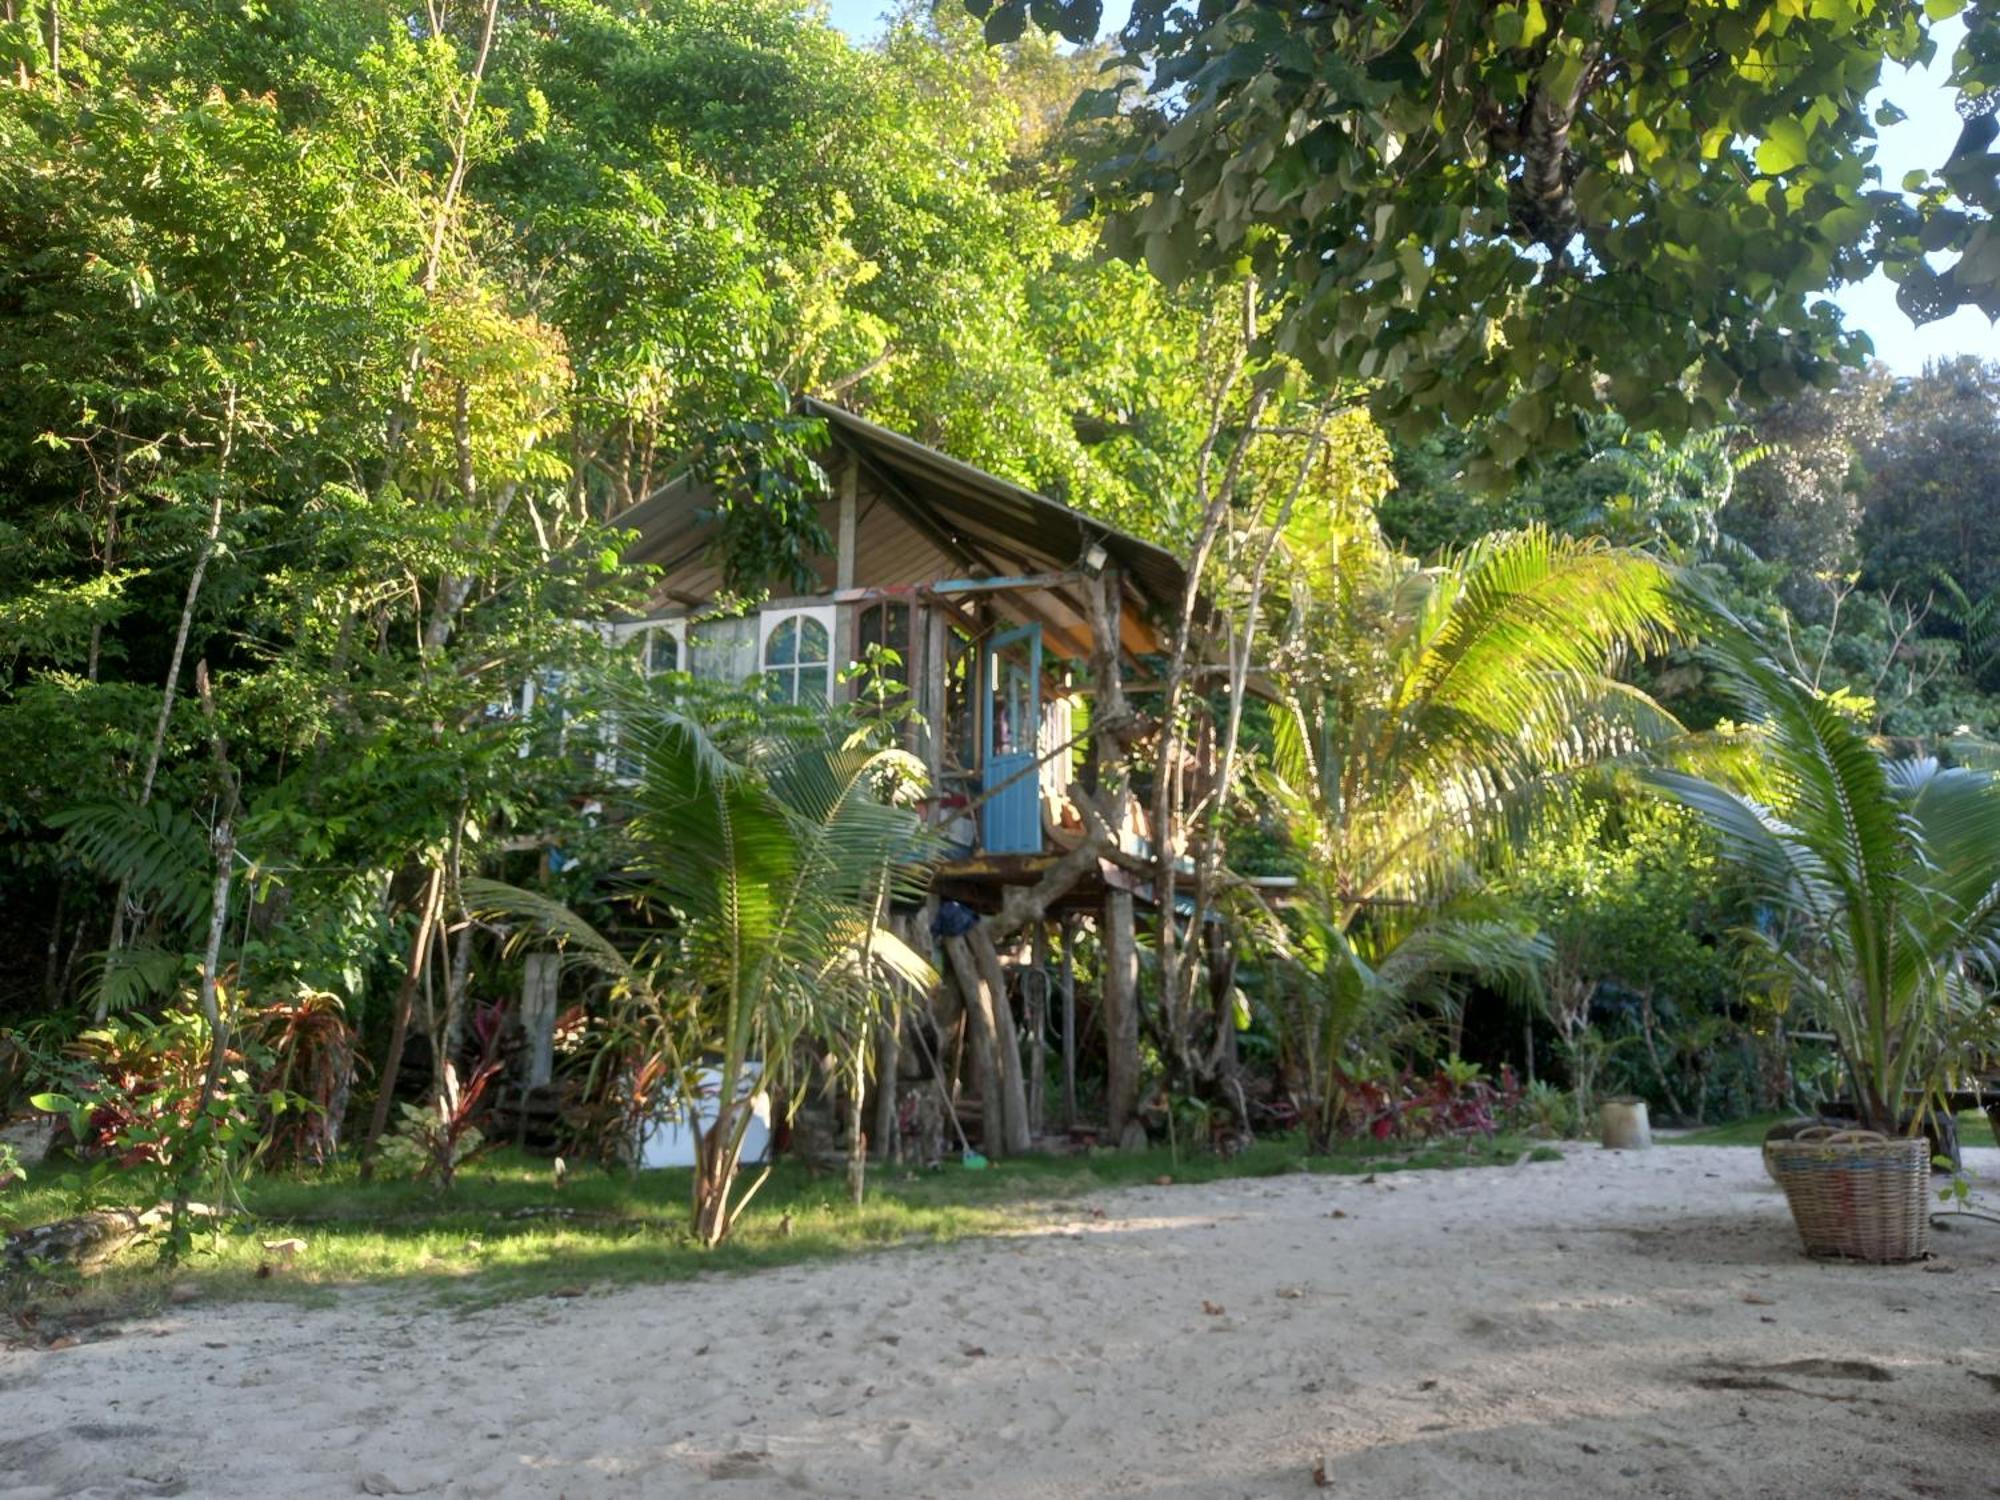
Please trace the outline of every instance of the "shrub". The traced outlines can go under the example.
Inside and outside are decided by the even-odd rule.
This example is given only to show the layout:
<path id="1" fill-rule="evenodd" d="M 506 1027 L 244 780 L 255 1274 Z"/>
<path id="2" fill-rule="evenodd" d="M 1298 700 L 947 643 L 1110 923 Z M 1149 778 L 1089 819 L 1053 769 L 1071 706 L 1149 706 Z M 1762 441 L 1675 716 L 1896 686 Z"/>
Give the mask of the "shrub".
<path id="1" fill-rule="evenodd" d="M 486 1088 L 501 1069 L 492 1062 L 477 1069 L 462 1087 L 453 1064 L 445 1063 L 441 1086 L 434 1098 L 425 1105 L 402 1104 L 403 1122 L 397 1132 L 382 1142 L 381 1159 L 390 1169 L 403 1171 L 420 1181 L 433 1180 L 440 1191 L 450 1190 L 459 1167 L 485 1146 L 485 1136 L 472 1122 Z"/>

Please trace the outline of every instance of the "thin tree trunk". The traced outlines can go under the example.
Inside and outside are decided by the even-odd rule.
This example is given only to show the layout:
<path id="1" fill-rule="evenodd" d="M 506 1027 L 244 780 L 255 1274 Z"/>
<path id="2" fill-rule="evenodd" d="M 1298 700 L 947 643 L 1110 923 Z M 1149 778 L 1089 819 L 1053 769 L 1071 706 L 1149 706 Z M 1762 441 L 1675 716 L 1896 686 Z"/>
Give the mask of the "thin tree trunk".
<path id="1" fill-rule="evenodd" d="M 1667 1106 L 1676 1118 L 1685 1118 L 1687 1113 L 1681 1105 L 1670 1082 L 1656 1043 L 1656 1025 L 1651 990 L 1646 990 L 1641 997 L 1642 1033 L 1650 1061 Z"/>
<path id="2" fill-rule="evenodd" d="M 1201 598 L 1201 584 L 1235 498 L 1243 466 L 1255 441 L 1255 428 L 1271 392 L 1262 386 L 1252 391 L 1218 483 L 1210 484 L 1210 467 L 1228 421 L 1227 405 L 1242 375 L 1250 344 L 1255 339 L 1255 282 L 1244 285 L 1241 337 L 1211 400 L 1209 425 L 1196 463 L 1196 491 L 1203 510 L 1186 571 L 1187 580 L 1166 663 L 1156 751 L 1152 814 L 1154 905 L 1158 914 L 1156 948 L 1159 978 L 1160 1031 L 1170 1069 L 1184 1075 L 1190 1072 L 1191 966 L 1182 962 L 1175 913 L 1184 740 L 1181 719 Z M 1190 920 L 1191 941 L 1204 914 L 1198 908 Z"/>
<path id="3" fill-rule="evenodd" d="M 846 1177 L 852 1205 L 856 1208 L 863 1207 L 865 1192 L 868 1141 L 864 1126 L 868 1052 L 871 1040 L 864 1029 L 855 1040 L 853 1048 L 852 1078 L 849 1085 Z"/>
<path id="4" fill-rule="evenodd" d="M 418 286 L 427 296 L 435 291 L 440 273 L 448 229 L 469 165 L 470 127 L 489 54 L 497 17 L 498 0 L 486 0 L 479 45 L 464 97 L 455 121 L 451 165 L 440 200 Z M 410 349 L 398 393 L 396 409 L 390 415 L 386 430 L 389 464 L 385 465 L 384 476 L 401 453 L 408 431 L 408 408 L 425 355 L 426 341 L 421 335 Z M 433 37 L 442 34 L 442 15 L 434 10 L 431 17 Z"/>
<path id="5" fill-rule="evenodd" d="M 1063 1085 L 1063 1124 L 1066 1132 L 1074 1129 L 1077 1123 L 1076 1077 L 1076 1023 L 1074 949 L 1079 927 L 1074 918 L 1065 918 L 1061 925 L 1061 967 L 1060 978 L 1062 1011 Z"/>
<path id="6" fill-rule="evenodd" d="M 898 1082 L 900 1066 L 901 1025 L 899 1012 L 893 1010 L 875 1027 L 876 1067 L 876 1083 L 873 1146 L 877 1160 L 885 1164 L 897 1160 L 900 1153 Z"/>
<path id="7" fill-rule="evenodd" d="M 429 870 L 420 900 L 418 916 L 394 1010 L 389 1042 L 367 1133 L 361 1145 L 361 1177 L 371 1178 L 375 1151 L 388 1122 L 419 983 L 423 976 L 442 901 L 444 868 L 440 862 Z"/>
<path id="8" fill-rule="evenodd" d="M 233 823 L 238 801 L 237 784 L 217 722 L 206 662 L 196 664 L 196 684 L 207 723 L 221 798 L 211 842 L 215 863 L 211 910 L 197 999 L 210 1036 L 209 1055 L 184 1161 L 177 1172 L 167 1250 L 169 1258 L 177 1257 L 182 1241 L 192 1179 L 200 1171 L 215 1124 L 210 1114 L 226 1064 L 228 1029 L 220 1010 L 218 971 L 228 916 L 236 849 Z"/>
<path id="9" fill-rule="evenodd" d="M 1212 1061 L 1219 1072 L 1234 1073 L 1238 1063 L 1235 993 L 1237 961 L 1234 947 L 1225 928 L 1220 923 L 1208 923 L 1205 932 L 1207 950 L 1212 1019 L 1216 1030 L 1216 1039 L 1212 1052 Z"/>
<path id="10" fill-rule="evenodd" d="M 218 472 L 208 519 L 183 602 L 164 686 L 163 696 L 143 774 L 138 806 L 143 809 L 149 805 L 177 692 L 177 682 L 204 577 L 219 541 L 237 409 L 237 391 L 233 382 L 227 386 L 225 420 L 221 440 Z M 129 882 L 121 879 L 115 894 L 108 951 L 113 958 L 123 947 Z M 108 1011 L 108 992 L 101 987 L 93 1013 L 95 1021 L 102 1024 Z"/>
<path id="11" fill-rule="evenodd" d="M 1046 1100 L 1046 1032 L 1049 989 L 1048 981 L 1049 933 L 1047 921 L 1038 921 L 1032 928 L 1031 964 L 1024 993 L 1025 1020 L 1028 1034 L 1027 1091 L 1028 1124 L 1031 1136 L 1039 1135 L 1045 1127 Z"/>
<path id="12" fill-rule="evenodd" d="M 1137 955 L 1133 893 L 1113 887 L 1105 891 L 1100 939 L 1102 951 L 1102 1007 L 1107 1046 L 1106 1121 L 1108 1138 L 1115 1144 L 1136 1112 L 1140 1077 Z"/>
<path id="13" fill-rule="evenodd" d="M 54 912 L 50 924 L 46 952 L 43 987 L 44 1007 L 54 1009 L 58 999 L 57 981 L 61 970 L 61 955 L 63 930 L 67 914 L 68 882 L 59 879 Z"/>
<path id="14" fill-rule="evenodd" d="M 435 1049 L 437 1055 L 434 1061 L 435 1082 L 442 1085 L 442 1070 L 445 1063 L 456 1059 L 464 1041 L 466 992 L 469 983 L 474 925 L 469 919 L 462 923 L 454 939 L 447 985 L 445 1014 L 442 1039 Z"/>
<path id="15" fill-rule="evenodd" d="M 101 566 L 101 575 L 108 576 L 114 569 L 118 540 L 118 503 L 123 491 L 125 467 L 125 439 L 121 435 L 115 441 L 112 469 L 112 488 L 107 500 L 106 513 L 105 546 Z M 94 684 L 99 680 L 103 625 L 101 620 L 93 620 L 87 654 L 86 679 Z"/>

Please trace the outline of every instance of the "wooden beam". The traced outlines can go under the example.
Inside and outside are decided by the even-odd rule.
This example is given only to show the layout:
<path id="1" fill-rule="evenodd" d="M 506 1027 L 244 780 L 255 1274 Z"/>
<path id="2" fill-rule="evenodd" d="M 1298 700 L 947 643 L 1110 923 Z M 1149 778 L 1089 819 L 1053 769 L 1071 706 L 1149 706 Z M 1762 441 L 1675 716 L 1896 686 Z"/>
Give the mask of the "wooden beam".
<path id="1" fill-rule="evenodd" d="M 835 586 L 838 591 L 855 587 L 858 514 L 858 492 L 859 460 L 851 456 L 842 472 L 838 503 L 835 569 Z"/>
<path id="2" fill-rule="evenodd" d="M 930 591 L 941 594 L 959 594 L 1027 589 L 1054 590 L 1063 585 L 1079 581 L 1085 575 L 1072 571 L 948 580 L 927 585 Z"/>

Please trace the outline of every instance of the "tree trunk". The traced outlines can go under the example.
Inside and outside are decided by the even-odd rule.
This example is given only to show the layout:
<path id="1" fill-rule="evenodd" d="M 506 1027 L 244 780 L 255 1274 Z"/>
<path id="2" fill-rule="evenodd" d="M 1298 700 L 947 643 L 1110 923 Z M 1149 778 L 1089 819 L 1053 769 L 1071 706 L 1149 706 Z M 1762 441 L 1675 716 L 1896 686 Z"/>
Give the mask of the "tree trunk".
<path id="1" fill-rule="evenodd" d="M 372 1176 L 374 1154 L 380 1138 L 387 1125 L 418 986 L 427 962 L 443 894 L 443 868 L 441 863 L 430 868 L 420 900 L 418 916 L 394 1010 L 390 1037 L 368 1130 L 361 1147 L 361 1176 L 365 1181 Z"/>
<path id="2" fill-rule="evenodd" d="M 1065 1131 L 1073 1130 L 1077 1123 L 1076 1078 L 1076 1027 L 1074 950 L 1078 929 L 1075 919 L 1066 917 L 1061 924 L 1060 982 L 1062 1014 L 1061 1032 L 1063 1055 L 1063 1124 Z"/>
<path id="3" fill-rule="evenodd" d="M 1219 921 L 1206 924 L 1205 937 L 1207 949 L 1211 1012 L 1216 1032 L 1211 1057 L 1213 1070 L 1219 1074 L 1233 1074 L 1238 1066 L 1235 990 L 1237 959 L 1228 929 Z"/>
<path id="4" fill-rule="evenodd" d="M 204 715 L 208 722 L 212 753 L 222 790 L 212 842 L 215 865 L 210 918 L 198 991 L 199 1005 L 210 1036 L 209 1056 L 184 1159 L 176 1176 L 167 1247 L 168 1258 L 177 1258 L 182 1247 L 191 1181 L 201 1171 L 208 1141 L 216 1127 L 210 1113 L 226 1063 L 228 1028 L 221 1014 L 218 973 L 232 887 L 236 846 L 233 825 L 238 800 L 237 785 L 217 723 L 206 661 L 196 666 L 196 682 Z"/>
<path id="5" fill-rule="evenodd" d="M 892 1012 L 875 1027 L 876 1067 L 876 1086 L 873 1137 L 872 1145 L 877 1160 L 885 1164 L 898 1160 L 900 1149 L 898 1081 L 901 1063 L 901 1032 L 900 1013 Z"/>
<path id="6" fill-rule="evenodd" d="M 138 804 L 142 810 L 150 803 L 177 692 L 177 684 L 205 574 L 218 546 L 233 443 L 238 394 L 232 382 L 227 391 L 225 419 L 220 444 L 218 474 L 212 497 L 208 519 L 186 590 L 163 688 L 163 696 L 145 766 Z M 129 882 L 120 880 L 114 899 L 108 953 L 114 957 L 123 947 Z M 93 1014 L 95 1022 L 102 1024 L 108 1011 L 108 993 L 101 986 Z"/>
<path id="7" fill-rule="evenodd" d="M 981 1098 L 981 1147 L 989 1157 L 1001 1158 L 1007 1151 L 1003 1089 L 993 1013 L 976 960 L 963 937 L 946 938 L 944 945 L 962 1001 L 966 1020 L 966 1042 L 972 1058 L 974 1079 Z"/>
<path id="8" fill-rule="evenodd" d="M 557 1015 L 561 957 L 554 953 L 534 953 L 525 957 L 520 1005 L 520 1023 L 527 1045 L 523 1085 L 530 1089 L 546 1087 L 552 1082 L 554 1054 L 554 1031 Z"/>
<path id="9" fill-rule="evenodd" d="M 1663 1098 L 1668 1108 L 1677 1119 L 1685 1118 L 1687 1113 L 1681 1105 L 1672 1087 L 1656 1043 L 1656 1021 L 1653 1008 L 1651 990 L 1642 993 L 1642 1006 L 1641 1010 L 1642 1032 L 1650 1063 L 1661 1088 Z"/>
<path id="10" fill-rule="evenodd" d="M 470 973 L 474 927 L 470 920 L 466 920 L 457 932 L 453 945 L 447 983 L 446 1004 L 442 1038 L 436 1048 L 434 1066 L 436 1083 L 442 1085 L 442 1070 L 446 1063 L 455 1061 L 464 1042 L 466 998 Z"/>
<path id="11" fill-rule="evenodd" d="M 999 1072 L 1004 1150 L 1011 1155 L 1023 1155 L 1033 1148 L 1019 1040 L 1008 998 L 1005 976 L 996 948 L 983 930 L 976 927 L 965 939 L 977 965 L 991 1020 L 993 1041 Z"/>
<path id="12" fill-rule="evenodd" d="M 1039 1135 L 1045 1127 L 1046 1103 L 1046 1030 L 1048 1015 L 1049 984 L 1048 979 L 1049 939 L 1048 922 L 1042 921 L 1032 926 L 1031 965 L 1024 990 L 1025 1022 L 1028 1034 L 1027 1097 L 1028 1122 L 1031 1135 Z"/>
<path id="13" fill-rule="evenodd" d="M 738 1218 L 770 1175 L 769 1163 L 745 1192 L 735 1196 L 733 1190 L 739 1171 L 744 1136 L 754 1107 L 755 1091 L 742 1096 L 742 1077 L 718 1079 L 718 1112 L 713 1126 L 706 1132 L 699 1132 L 697 1113 L 689 1111 L 697 1133 L 693 1182 L 692 1228 L 702 1247 L 711 1249 L 729 1235 Z"/>
<path id="14" fill-rule="evenodd" d="M 864 1127 L 867 1072 L 867 1053 L 871 1042 L 864 1031 L 854 1042 L 852 1073 L 848 1091 L 848 1130 L 846 1176 L 852 1205 L 858 1209 L 864 1204 L 868 1142 Z"/>
<path id="15" fill-rule="evenodd" d="M 1102 1008 L 1107 1047 L 1106 1120 L 1108 1138 L 1115 1142 L 1137 1110 L 1140 1074 L 1138 973 L 1134 897 L 1130 891 L 1110 887 L 1105 893 L 1102 918 Z"/>

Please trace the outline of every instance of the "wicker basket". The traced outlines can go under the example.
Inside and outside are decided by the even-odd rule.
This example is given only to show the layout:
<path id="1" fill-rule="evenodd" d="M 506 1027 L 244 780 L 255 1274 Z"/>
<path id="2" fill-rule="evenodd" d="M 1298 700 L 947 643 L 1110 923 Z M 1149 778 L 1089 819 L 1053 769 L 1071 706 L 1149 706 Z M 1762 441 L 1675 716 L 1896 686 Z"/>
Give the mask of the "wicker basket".
<path id="1" fill-rule="evenodd" d="M 1814 1127 L 1792 1139 L 1768 1142 L 1764 1151 L 1768 1167 L 1784 1191 L 1808 1255 L 1888 1264 L 1919 1259 L 1926 1253 L 1928 1238 L 1929 1146 L 1923 1137 L 1892 1139 L 1875 1132 Z"/>
<path id="2" fill-rule="evenodd" d="M 1817 1132 L 1820 1139 L 1830 1132 L 1824 1121 L 1816 1121 L 1808 1117 L 1800 1117 L 1785 1121 L 1771 1127 L 1762 1144 L 1761 1156 L 1765 1171 L 1774 1182 L 1778 1182 L 1778 1173 L 1771 1154 L 1772 1146 L 1782 1141 L 1788 1141 L 1811 1132 Z"/>
<path id="3" fill-rule="evenodd" d="M 2000 1145 L 2000 1101 L 1985 1106 L 1985 1110 L 1991 1130 L 1995 1138 L 1996 1145 Z"/>

